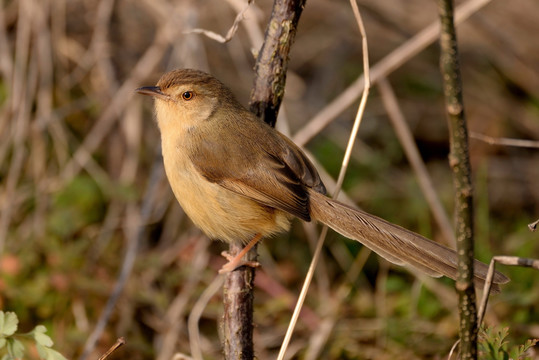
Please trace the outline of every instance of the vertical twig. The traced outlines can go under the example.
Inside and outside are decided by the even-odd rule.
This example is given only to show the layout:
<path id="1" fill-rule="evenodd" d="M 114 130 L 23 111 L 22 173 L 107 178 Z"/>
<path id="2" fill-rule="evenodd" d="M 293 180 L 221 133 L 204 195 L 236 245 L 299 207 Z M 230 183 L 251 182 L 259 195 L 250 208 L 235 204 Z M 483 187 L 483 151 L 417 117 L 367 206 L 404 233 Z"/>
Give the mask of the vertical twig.
<path id="1" fill-rule="evenodd" d="M 459 329 L 461 359 L 477 359 L 477 314 L 475 292 L 473 284 L 473 264 L 474 258 L 473 235 L 473 205 L 471 177 L 471 169 L 468 146 L 468 133 L 464 113 L 462 94 L 462 86 L 458 55 L 456 34 L 453 19 L 453 5 L 452 0 L 438 0 L 438 4 L 441 21 L 441 32 L 440 43 L 441 47 L 440 66 L 443 79 L 446 108 L 450 131 L 450 151 L 449 160 L 453 173 L 453 178 L 455 190 L 455 222 L 458 258 L 458 269 L 456 285 L 459 301 L 460 324 Z"/>
<path id="2" fill-rule="evenodd" d="M 294 39 L 298 22 L 306 0 L 275 0 L 269 22 L 266 29 L 265 40 L 259 53 L 255 67 L 255 78 L 250 103 L 250 110 L 266 122 L 274 127 L 278 112 L 284 93 L 289 52 Z M 253 295 L 254 269 L 249 267 L 242 267 L 226 275 L 224 287 L 223 349 L 225 359 L 254 359 L 254 354 L 252 338 L 253 326 Z M 241 246 L 230 245 L 229 254 L 234 255 L 241 251 Z M 256 246 L 247 255 L 249 261 L 256 260 Z"/>
<path id="3" fill-rule="evenodd" d="M 284 95 L 289 52 L 295 37 L 297 25 L 301 14 L 305 4 L 305 0 L 275 0 L 271 17 L 266 28 L 265 39 L 259 53 L 255 67 L 255 78 L 250 103 L 250 110 L 271 126 L 275 126 L 279 108 Z"/>
<path id="4" fill-rule="evenodd" d="M 243 266 L 227 274 L 225 278 L 223 296 L 224 312 L 222 328 L 223 330 L 223 346 L 224 358 L 228 360 L 233 359 L 241 359 L 250 360 L 254 358 L 253 335 L 253 291 L 255 268 Z M 235 244 L 230 244 L 229 253 L 233 256 L 237 255 L 241 250 L 241 245 Z M 248 262 L 257 259 L 256 246 L 247 253 Z"/>

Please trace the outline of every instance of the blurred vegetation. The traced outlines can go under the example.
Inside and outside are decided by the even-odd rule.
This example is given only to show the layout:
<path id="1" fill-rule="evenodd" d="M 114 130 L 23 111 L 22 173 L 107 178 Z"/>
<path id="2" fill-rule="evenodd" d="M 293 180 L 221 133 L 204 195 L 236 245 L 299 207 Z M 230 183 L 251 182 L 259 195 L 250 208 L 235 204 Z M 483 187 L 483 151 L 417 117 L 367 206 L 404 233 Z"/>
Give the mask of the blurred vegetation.
<path id="1" fill-rule="evenodd" d="M 508 327 L 502 328 L 497 328 L 496 327 L 483 329 L 480 333 L 479 346 L 480 350 L 479 353 L 482 359 L 497 360 L 513 359 L 524 360 L 533 359 L 534 355 L 530 355 L 529 350 L 539 342 L 539 339 L 529 339 L 523 345 L 512 346 L 507 339 L 509 332 Z"/>
<path id="2" fill-rule="evenodd" d="M 38 325 L 31 331 L 27 333 L 16 333 L 18 326 L 18 319 L 16 314 L 12 312 L 6 312 L 0 311 L 0 352 L 2 360 L 12 360 L 25 358 L 25 353 L 29 351 L 34 351 L 32 355 L 44 360 L 65 360 L 67 359 L 51 347 L 55 344 L 50 337 L 44 333 L 48 330 L 42 325 Z"/>
<path id="3" fill-rule="evenodd" d="M 253 53 L 260 45 L 272 1 L 261 1 L 252 6 L 234 38 L 227 45 L 184 31 L 198 27 L 225 34 L 245 1 L 133 0 L 8 0 L 1 3 L 0 24 L 0 310 L 16 312 L 22 333 L 45 324 L 57 350 L 68 358 L 79 357 L 116 283 L 127 250 L 143 227 L 134 268 L 90 359 L 99 357 L 122 335 L 128 343 L 114 355 L 133 359 L 166 358 L 170 352 L 190 353 L 186 322 L 192 307 L 224 261 L 219 254 L 225 245 L 207 240 L 192 226 L 174 199 L 158 164 L 159 133 L 152 119 L 151 100 L 133 94 L 136 87 L 154 84 L 162 73 L 175 67 L 195 67 L 211 72 L 228 85 L 246 105 L 252 80 Z M 289 353 L 298 359 L 445 359 L 457 335 L 456 296 L 448 279 L 424 279 L 371 255 L 359 276 L 349 271 L 364 253 L 360 244 L 330 234 L 323 262 L 319 267 Z M 459 27 L 465 101 L 470 130 L 489 136 L 539 140 L 539 53 L 537 45 L 539 2 L 533 0 L 493 1 Z M 277 127 L 294 134 L 359 76 L 362 70 L 360 41 L 348 1 L 308 0 L 292 51 L 285 101 Z M 525 225 L 539 218 L 539 152 L 535 149 L 491 145 L 471 139 L 471 152 L 475 186 L 477 258 L 487 262 L 494 253 L 539 258 L 539 242 Z M 374 85 L 345 185 L 346 194 L 363 209 L 442 242 L 443 238 L 388 118 L 379 94 Z M 445 210 L 452 214 L 452 182 L 447 162 L 448 142 L 438 62 L 438 48 L 435 43 L 388 75 Z M 257 276 L 255 349 L 259 359 L 275 358 L 312 253 L 302 223 L 295 222 L 291 232 L 265 241 L 259 252 L 262 266 Z M 426 0 L 388 1 L 359 0 L 374 64 L 438 18 L 435 2 Z M 539 276 L 531 269 L 501 268 L 513 280 L 490 300 L 485 323 L 509 328 L 511 343 L 525 344 L 528 339 L 539 338 Z M 356 108 L 349 108 L 306 145 L 324 170 L 336 178 Z M 207 358 L 220 359 L 218 324 L 222 312 L 219 294 L 209 302 L 200 324 L 203 351 Z"/>

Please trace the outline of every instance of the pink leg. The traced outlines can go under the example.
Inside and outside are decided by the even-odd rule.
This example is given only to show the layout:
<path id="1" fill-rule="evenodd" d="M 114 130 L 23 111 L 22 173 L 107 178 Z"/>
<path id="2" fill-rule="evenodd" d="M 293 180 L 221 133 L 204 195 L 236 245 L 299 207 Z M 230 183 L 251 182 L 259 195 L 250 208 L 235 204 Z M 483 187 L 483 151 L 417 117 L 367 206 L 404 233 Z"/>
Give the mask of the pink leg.
<path id="1" fill-rule="evenodd" d="M 234 257 L 230 255 L 226 252 L 221 253 L 228 261 L 219 271 L 220 274 L 227 273 L 232 271 L 239 267 L 244 265 L 248 266 L 255 267 L 259 266 L 259 262 L 247 261 L 242 260 L 243 256 L 256 244 L 259 242 L 262 237 L 260 233 L 253 237 L 245 247 Z"/>

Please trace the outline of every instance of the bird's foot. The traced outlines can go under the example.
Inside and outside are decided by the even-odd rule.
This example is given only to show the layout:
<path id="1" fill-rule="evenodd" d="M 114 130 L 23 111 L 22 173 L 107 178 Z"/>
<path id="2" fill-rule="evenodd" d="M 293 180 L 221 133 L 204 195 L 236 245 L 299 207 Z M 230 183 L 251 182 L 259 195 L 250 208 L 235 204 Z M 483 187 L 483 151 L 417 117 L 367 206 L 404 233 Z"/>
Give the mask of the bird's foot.
<path id="1" fill-rule="evenodd" d="M 242 253 L 235 256 L 231 255 L 226 251 L 224 251 L 220 254 L 228 260 L 228 261 L 219 271 L 220 274 L 223 274 L 231 272 L 242 266 L 247 266 L 255 268 L 261 265 L 256 261 L 247 261 L 242 259 L 244 254 Z"/>

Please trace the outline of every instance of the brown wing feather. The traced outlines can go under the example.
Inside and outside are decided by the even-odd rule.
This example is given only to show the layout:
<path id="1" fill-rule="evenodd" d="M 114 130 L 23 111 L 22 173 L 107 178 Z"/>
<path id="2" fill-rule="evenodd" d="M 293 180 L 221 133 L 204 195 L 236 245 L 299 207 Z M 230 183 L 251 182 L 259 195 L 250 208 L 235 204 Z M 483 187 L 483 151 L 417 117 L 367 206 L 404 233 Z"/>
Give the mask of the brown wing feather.
<path id="1" fill-rule="evenodd" d="M 198 131 L 192 138 L 197 140 L 192 143 L 190 157 L 197 170 L 207 179 L 227 189 L 252 199 L 264 205 L 279 209 L 294 215 L 306 221 L 310 221 L 308 188 L 313 188 L 315 191 L 325 193 L 325 189 L 314 166 L 292 142 L 246 111 L 240 114 L 233 114 L 241 121 L 219 121 L 220 129 L 216 133 L 215 128 L 201 126 L 194 131 Z M 221 141 L 225 133 L 228 141 Z"/>

